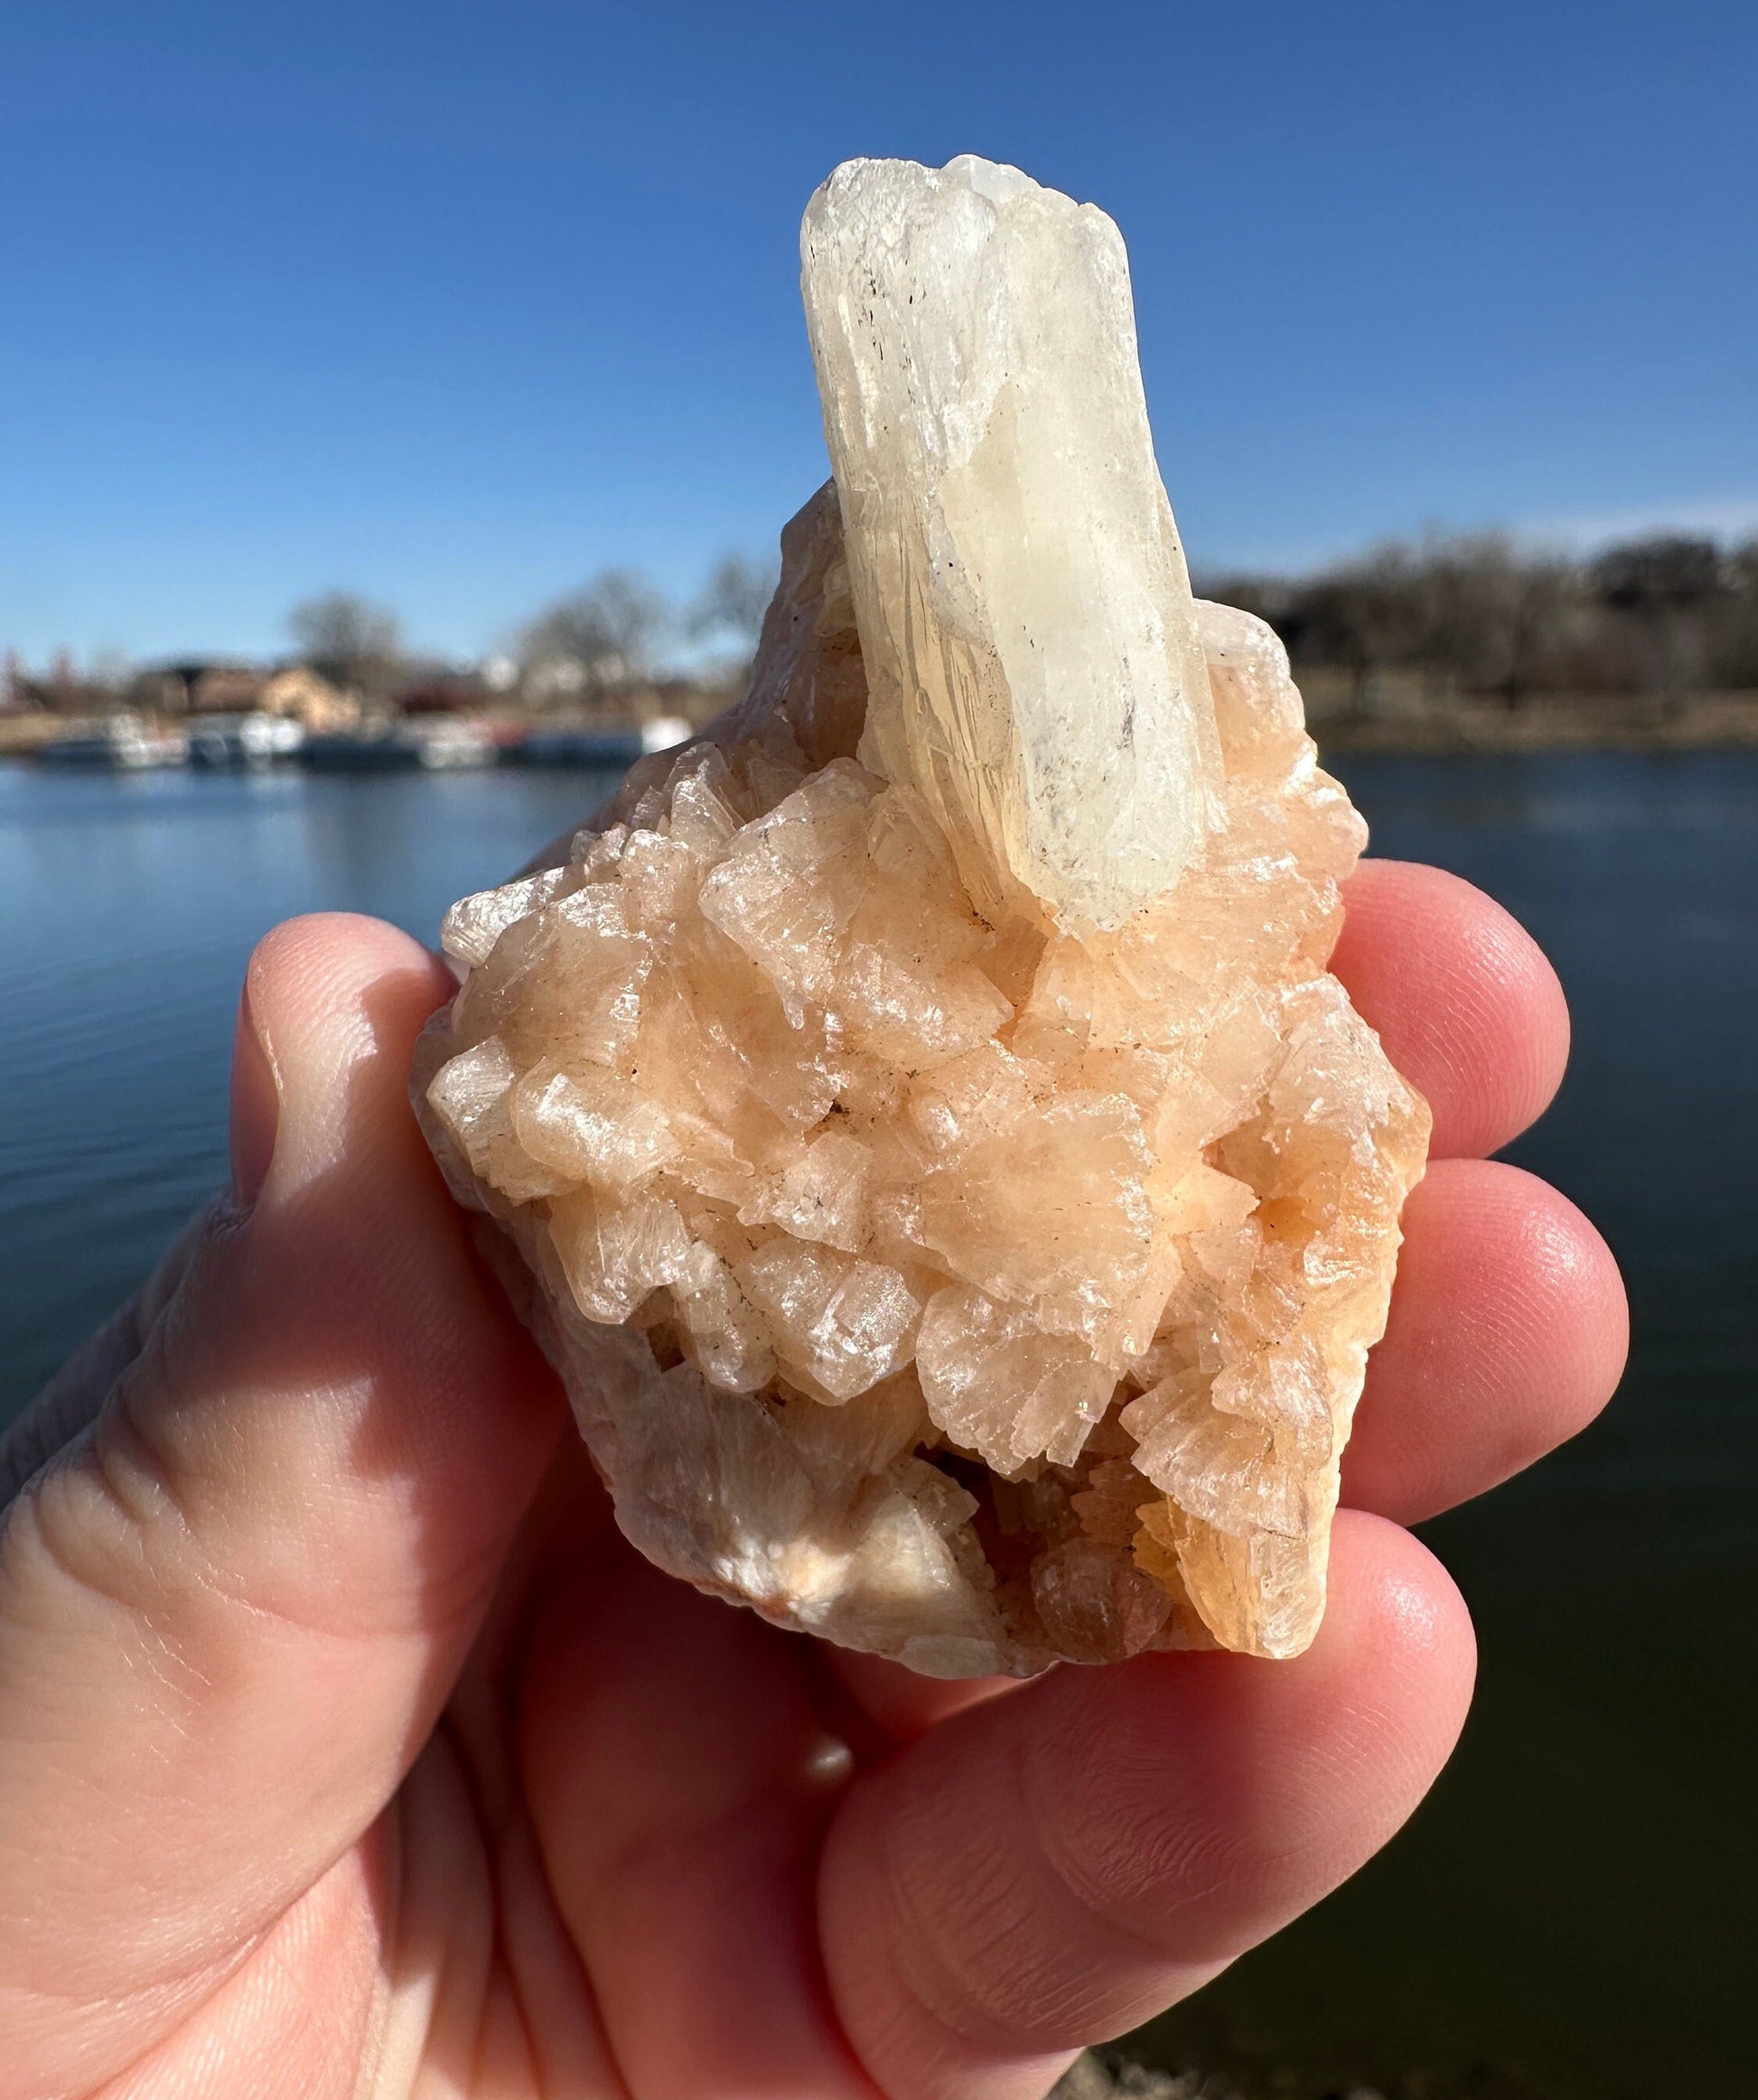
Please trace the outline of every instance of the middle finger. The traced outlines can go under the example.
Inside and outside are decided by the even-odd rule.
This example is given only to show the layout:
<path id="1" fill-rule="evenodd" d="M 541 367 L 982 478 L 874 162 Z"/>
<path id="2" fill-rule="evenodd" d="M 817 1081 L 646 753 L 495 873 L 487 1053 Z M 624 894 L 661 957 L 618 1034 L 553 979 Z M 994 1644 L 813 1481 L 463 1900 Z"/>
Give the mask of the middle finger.
<path id="1" fill-rule="evenodd" d="M 1343 1465 L 1342 1500 L 1403 1523 L 1416 1522 L 1485 1491 L 1583 1429 L 1609 1399 L 1622 1368 L 1628 1342 L 1628 1311 L 1616 1265 L 1601 1236 L 1567 1199 L 1524 1171 L 1497 1161 L 1435 1159 L 1405 1206 L 1403 1245 L 1387 1332 L 1370 1356 L 1366 1386 Z"/>

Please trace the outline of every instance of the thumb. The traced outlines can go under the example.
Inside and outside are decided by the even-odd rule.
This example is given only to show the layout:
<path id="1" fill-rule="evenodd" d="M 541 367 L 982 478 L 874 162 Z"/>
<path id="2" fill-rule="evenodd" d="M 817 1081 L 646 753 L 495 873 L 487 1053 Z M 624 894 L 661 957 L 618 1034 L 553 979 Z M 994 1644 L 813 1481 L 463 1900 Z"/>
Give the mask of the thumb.
<path id="1" fill-rule="evenodd" d="M 200 1222 L 172 1287 L 88 1429 L 28 1483 L 0 1520 L 0 2055 L 33 2090 L 70 2074 L 93 2084 L 149 2045 L 369 1827 L 400 1782 L 449 1691 L 562 1419 L 551 1380 L 478 1271 L 404 1099 L 413 1039 L 449 982 L 416 944 L 379 922 L 337 916 L 292 921 L 268 936 L 252 958 L 241 1012 L 234 1088 L 234 1190 Z"/>

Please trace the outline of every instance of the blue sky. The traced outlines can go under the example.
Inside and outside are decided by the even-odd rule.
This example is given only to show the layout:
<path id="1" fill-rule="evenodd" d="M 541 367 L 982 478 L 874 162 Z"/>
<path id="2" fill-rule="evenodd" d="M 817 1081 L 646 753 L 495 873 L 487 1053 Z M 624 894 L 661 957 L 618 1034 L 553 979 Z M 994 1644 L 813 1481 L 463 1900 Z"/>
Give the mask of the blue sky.
<path id="1" fill-rule="evenodd" d="M 1758 6 L 1729 5 L 1124 0 L 624 6 L 524 0 L 14 0 L 0 13 L 0 646 L 154 653 L 275 649 L 296 598 L 342 584 L 390 602 L 417 640 L 459 653 L 491 648 L 542 601 L 613 561 L 685 591 L 725 548 L 761 553 L 826 470 L 797 291 L 796 223 L 810 189 L 847 155 L 987 154 L 1108 209 L 1128 239 L 1160 462 L 1196 566 L 1304 564 L 1426 523 L 1593 536 L 1662 520 L 1758 528 Z"/>

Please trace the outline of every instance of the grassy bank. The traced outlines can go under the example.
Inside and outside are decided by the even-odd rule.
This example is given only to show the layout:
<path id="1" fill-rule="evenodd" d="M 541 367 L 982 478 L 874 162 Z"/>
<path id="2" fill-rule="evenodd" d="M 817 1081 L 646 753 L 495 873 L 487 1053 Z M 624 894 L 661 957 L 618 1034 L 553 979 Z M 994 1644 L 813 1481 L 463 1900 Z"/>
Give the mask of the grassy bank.
<path id="1" fill-rule="evenodd" d="M 1323 751 L 1443 754 L 1457 752 L 1512 753 L 1575 751 L 1672 751 L 1758 748 L 1758 691 L 1705 692 L 1669 698 L 1654 695 L 1546 695 L 1512 708 L 1496 698 L 1459 695 L 1433 696 L 1416 686 L 1381 689 L 1362 700 L 1336 690 L 1321 676 L 1304 680 L 1310 727 Z"/>

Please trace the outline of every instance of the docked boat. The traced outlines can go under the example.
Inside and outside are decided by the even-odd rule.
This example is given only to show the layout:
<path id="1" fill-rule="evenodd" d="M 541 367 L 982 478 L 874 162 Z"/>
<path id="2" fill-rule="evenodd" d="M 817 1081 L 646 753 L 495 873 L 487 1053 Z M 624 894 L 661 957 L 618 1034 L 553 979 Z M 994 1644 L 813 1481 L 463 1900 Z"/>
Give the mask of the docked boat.
<path id="1" fill-rule="evenodd" d="M 640 730 L 598 731 L 559 729 L 529 733 L 511 754 L 518 762 L 531 766 L 565 768 L 622 769 L 643 755 L 643 741 Z"/>
<path id="2" fill-rule="evenodd" d="M 414 743 L 419 765 L 428 770 L 473 770 L 497 764 L 500 755 L 499 742 L 490 728 L 478 721 L 437 720 L 407 728 L 403 733 Z"/>
<path id="3" fill-rule="evenodd" d="M 138 771 L 184 764 L 189 757 L 189 741 L 183 734 L 150 725 L 131 715 L 117 715 L 87 725 L 77 732 L 46 742 L 36 751 L 38 763 L 60 768 Z"/>
<path id="4" fill-rule="evenodd" d="M 643 754 L 650 754 L 681 746 L 695 733 L 687 718 L 677 715 L 661 715 L 648 719 L 641 726 L 641 735 Z"/>
<path id="5" fill-rule="evenodd" d="M 189 734 L 189 755 L 192 764 L 212 770 L 257 770 L 299 754 L 305 741 L 305 731 L 297 719 L 261 711 L 200 718 L 192 723 Z"/>
<path id="6" fill-rule="evenodd" d="M 377 734 L 343 733 L 306 736 L 299 755 L 307 767 L 321 771 L 379 773 L 416 770 L 421 763 L 419 750 L 413 739 L 394 730 Z"/>

